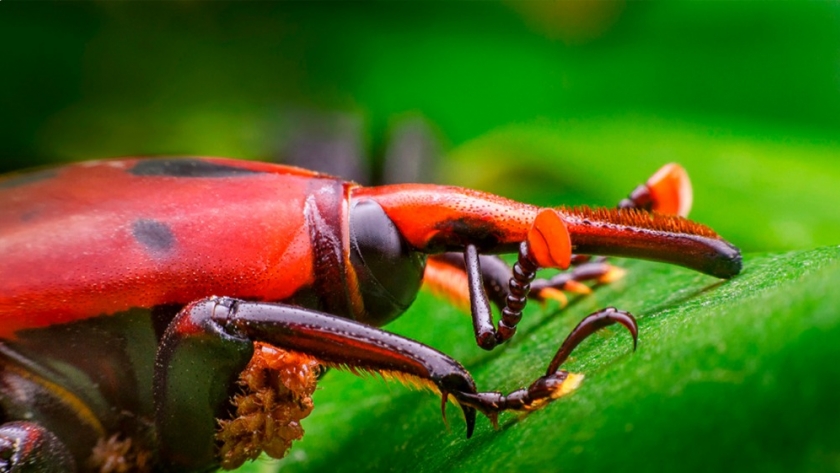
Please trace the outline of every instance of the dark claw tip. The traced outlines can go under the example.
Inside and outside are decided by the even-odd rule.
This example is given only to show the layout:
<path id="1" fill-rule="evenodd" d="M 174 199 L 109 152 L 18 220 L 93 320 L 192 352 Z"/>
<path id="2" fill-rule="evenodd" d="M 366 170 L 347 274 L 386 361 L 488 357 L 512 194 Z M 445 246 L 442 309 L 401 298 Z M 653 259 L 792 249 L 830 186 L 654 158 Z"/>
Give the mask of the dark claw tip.
<path id="1" fill-rule="evenodd" d="M 462 409 L 464 414 L 467 430 L 467 438 L 469 439 L 473 435 L 476 419 L 476 409 L 471 407 L 462 405 Z"/>
<path id="2" fill-rule="evenodd" d="M 584 318 L 565 340 L 549 365 L 546 374 L 550 375 L 559 369 L 571 353 L 581 342 L 594 333 L 603 328 L 616 323 L 620 324 L 629 330 L 633 338 L 635 351 L 637 345 L 638 335 L 638 326 L 634 317 L 629 313 L 624 311 L 618 310 L 613 307 L 609 307 L 593 313 Z"/>
<path id="3" fill-rule="evenodd" d="M 628 329 L 632 336 L 633 340 L 633 351 L 635 352 L 637 348 L 638 342 L 638 325 L 634 317 L 630 313 L 623 311 L 616 311 L 616 313 L 612 316 L 615 321 L 619 323 L 623 326 Z"/>

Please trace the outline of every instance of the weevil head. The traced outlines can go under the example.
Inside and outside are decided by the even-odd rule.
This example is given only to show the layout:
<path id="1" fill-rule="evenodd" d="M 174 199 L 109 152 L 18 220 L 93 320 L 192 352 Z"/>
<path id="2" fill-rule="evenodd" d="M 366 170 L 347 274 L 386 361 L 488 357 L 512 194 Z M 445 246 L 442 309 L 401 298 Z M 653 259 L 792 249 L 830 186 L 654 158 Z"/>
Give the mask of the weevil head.
<path id="1" fill-rule="evenodd" d="M 365 312 L 361 321 L 379 326 L 393 319 L 405 311 L 414 300 L 421 285 L 426 259 L 424 255 L 411 247 L 379 204 L 372 200 L 365 199 L 353 202 L 350 213 L 350 242 L 351 250 L 350 259 L 358 280 L 359 288 L 364 304 Z"/>

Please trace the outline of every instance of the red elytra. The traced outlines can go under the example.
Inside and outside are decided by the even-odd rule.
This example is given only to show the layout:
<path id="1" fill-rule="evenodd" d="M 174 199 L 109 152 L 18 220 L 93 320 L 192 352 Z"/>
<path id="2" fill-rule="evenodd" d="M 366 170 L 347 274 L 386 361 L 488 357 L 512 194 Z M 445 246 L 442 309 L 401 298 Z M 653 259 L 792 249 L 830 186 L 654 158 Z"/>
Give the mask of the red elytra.
<path id="1" fill-rule="evenodd" d="M 289 298 L 295 290 L 312 282 L 312 250 L 302 217 L 307 193 L 346 191 L 349 185 L 336 185 L 336 181 L 302 169 L 249 161 L 213 160 L 212 164 L 236 166 L 229 177 L 223 175 L 195 178 L 166 175 L 136 175 L 129 171 L 141 161 L 132 158 L 76 164 L 51 170 L 48 177 L 23 185 L 6 184 L 0 191 L 3 263 L 0 267 L 0 337 L 10 338 L 20 329 L 42 327 L 142 307 L 176 303 L 184 304 L 216 293 L 257 300 L 283 300 Z"/>

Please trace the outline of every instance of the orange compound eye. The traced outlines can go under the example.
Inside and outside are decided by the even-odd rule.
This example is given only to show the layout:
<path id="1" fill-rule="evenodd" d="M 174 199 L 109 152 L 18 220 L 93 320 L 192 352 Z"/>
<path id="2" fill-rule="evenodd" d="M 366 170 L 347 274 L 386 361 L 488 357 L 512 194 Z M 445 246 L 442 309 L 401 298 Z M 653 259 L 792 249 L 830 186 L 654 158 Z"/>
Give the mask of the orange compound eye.
<path id="1" fill-rule="evenodd" d="M 679 164 L 669 163 L 658 170 L 646 183 L 650 193 L 653 211 L 659 213 L 686 217 L 690 211 L 692 205 L 693 193 L 690 180 L 686 171 Z"/>

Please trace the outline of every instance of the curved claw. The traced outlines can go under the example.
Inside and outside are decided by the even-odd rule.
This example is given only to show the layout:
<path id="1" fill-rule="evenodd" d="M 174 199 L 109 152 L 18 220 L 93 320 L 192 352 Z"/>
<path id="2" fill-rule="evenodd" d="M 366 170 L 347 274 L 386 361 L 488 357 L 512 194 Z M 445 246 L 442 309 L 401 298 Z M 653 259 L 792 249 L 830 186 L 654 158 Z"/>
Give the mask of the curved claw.
<path id="1" fill-rule="evenodd" d="M 475 408 L 460 402 L 457 403 L 462 410 L 466 424 L 467 434 L 468 439 L 473 435 L 476 419 L 476 410 Z M 449 395 L 447 392 L 442 392 L 441 407 L 441 411 L 444 422 L 448 430 L 449 424 L 446 415 L 446 407 Z M 460 396 L 468 396 L 476 393 L 464 393 Z"/>
<path id="2" fill-rule="evenodd" d="M 476 409 L 472 407 L 464 405 L 460 405 L 462 410 L 465 418 L 467 431 L 467 438 L 469 439 L 473 435 L 476 419 Z"/>
<path id="3" fill-rule="evenodd" d="M 638 326 L 635 319 L 630 313 L 616 309 L 611 306 L 591 314 L 583 319 L 569 335 L 563 343 L 548 367 L 545 375 L 549 375 L 557 371 L 559 367 L 563 364 L 574 349 L 584 340 L 597 331 L 614 323 L 618 323 L 627 328 L 633 336 L 634 352 L 637 346 L 638 334 Z"/>
<path id="4" fill-rule="evenodd" d="M 472 435 L 475 421 L 476 411 L 482 411 L 496 427 L 499 413 L 506 411 L 531 411 L 541 408 L 549 402 L 576 390 L 584 376 L 557 369 L 579 343 L 601 328 L 618 323 L 628 328 L 633 336 L 635 349 L 638 330 L 635 319 L 629 313 L 611 308 L 607 308 L 587 316 L 569 335 L 552 361 L 546 374 L 535 381 L 527 388 L 523 388 L 504 395 L 499 392 L 476 392 L 473 386 L 457 376 L 449 376 L 440 380 L 439 385 L 444 396 L 444 402 L 449 393 L 455 398 L 463 410 L 467 425 L 467 438 Z"/>
<path id="5" fill-rule="evenodd" d="M 446 404 L 451 394 L 456 401 L 463 413 L 466 424 L 467 432 L 467 438 L 471 437 L 474 430 L 476 419 L 476 408 L 461 401 L 477 393 L 475 385 L 468 373 L 451 373 L 438 377 L 433 375 L 432 380 L 438 387 L 442 396 L 441 403 L 441 409 L 444 420 L 446 423 Z"/>
<path id="6" fill-rule="evenodd" d="M 465 419 L 467 431 L 467 438 L 469 439 L 473 435 L 476 419 L 476 409 L 467 405 L 460 403 L 458 403 L 462 410 Z M 446 407 L 449 395 L 448 393 L 442 391 L 441 407 L 441 411 L 444 422 L 448 430 L 449 424 L 446 415 Z"/>

